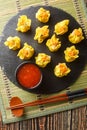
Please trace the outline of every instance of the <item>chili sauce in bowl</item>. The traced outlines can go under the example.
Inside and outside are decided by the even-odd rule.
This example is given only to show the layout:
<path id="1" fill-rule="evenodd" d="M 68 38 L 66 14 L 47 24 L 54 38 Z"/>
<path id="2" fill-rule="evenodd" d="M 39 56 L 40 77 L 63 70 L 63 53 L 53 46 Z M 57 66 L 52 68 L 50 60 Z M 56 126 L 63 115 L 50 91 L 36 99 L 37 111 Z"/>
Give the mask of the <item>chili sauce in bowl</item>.
<path id="1" fill-rule="evenodd" d="M 35 63 L 25 62 L 21 64 L 17 67 L 16 72 L 16 79 L 19 85 L 24 89 L 32 89 L 36 88 L 41 84 L 42 80 L 42 73 L 40 69 Z"/>

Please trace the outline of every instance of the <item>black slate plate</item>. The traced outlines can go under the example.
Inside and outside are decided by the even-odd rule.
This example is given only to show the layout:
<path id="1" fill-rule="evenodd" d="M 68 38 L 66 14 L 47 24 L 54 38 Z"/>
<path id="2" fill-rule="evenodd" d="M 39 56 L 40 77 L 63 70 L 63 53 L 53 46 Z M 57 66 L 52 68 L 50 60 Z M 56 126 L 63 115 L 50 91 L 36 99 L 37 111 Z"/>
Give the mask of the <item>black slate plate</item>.
<path id="1" fill-rule="evenodd" d="M 9 48 L 5 46 L 4 43 L 9 36 L 19 36 L 21 39 L 22 47 L 25 41 L 26 42 L 27 42 L 33 46 L 35 50 L 35 54 L 33 58 L 30 60 L 28 61 L 33 61 L 34 63 L 34 58 L 39 52 L 43 52 L 47 54 L 51 55 L 52 59 L 51 63 L 45 68 L 43 69 L 41 69 L 43 73 L 43 80 L 42 84 L 39 89 L 37 89 L 29 91 L 29 92 L 47 94 L 54 93 L 62 90 L 69 87 L 71 85 L 75 82 L 81 73 L 86 63 L 86 58 L 87 50 L 86 39 L 85 39 L 80 43 L 77 45 L 76 46 L 77 50 L 78 48 L 80 52 L 79 58 L 75 61 L 71 63 L 66 63 L 71 69 L 71 73 L 65 77 L 61 78 L 57 78 L 53 73 L 53 70 L 56 64 L 60 62 L 66 62 L 64 58 L 64 50 L 65 50 L 67 46 L 72 46 L 72 45 L 68 40 L 68 36 L 73 29 L 77 28 L 81 27 L 80 26 L 74 18 L 69 14 L 63 11 L 63 10 L 48 6 L 39 6 L 35 7 L 32 7 L 25 9 L 21 11 L 16 16 L 12 17 L 6 25 L 3 31 L 3 35 L 4 35 L 1 40 L 0 47 L 0 64 L 4 71 L 7 76 L 10 80 L 12 82 L 16 85 L 21 88 L 22 87 L 18 85 L 15 78 L 15 71 L 17 66 L 24 61 L 20 60 L 17 56 L 18 51 L 14 51 L 7 49 Z M 62 42 L 62 46 L 58 52 L 52 53 L 51 53 L 45 45 L 46 40 L 42 43 L 44 44 L 38 44 L 36 40 L 35 42 L 33 39 L 35 34 L 35 31 L 36 27 L 45 25 L 49 25 L 50 32 L 50 36 L 48 37 L 51 37 L 54 32 L 54 25 L 58 22 L 65 19 L 69 19 L 70 21 L 69 27 L 69 31 L 65 34 L 63 36 L 59 36 L 59 37 Z M 17 32 L 15 29 L 16 29 L 18 19 L 20 15 L 27 15 L 32 21 L 32 23 L 31 30 L 26 33 Z M 50 10 L 51 14 L 51 16 L 49 22 L 45 24 L 39 22 L 35 17 L 35 15 L 37 11 L 40 7 L 44 7 L 46 9 Z"/>

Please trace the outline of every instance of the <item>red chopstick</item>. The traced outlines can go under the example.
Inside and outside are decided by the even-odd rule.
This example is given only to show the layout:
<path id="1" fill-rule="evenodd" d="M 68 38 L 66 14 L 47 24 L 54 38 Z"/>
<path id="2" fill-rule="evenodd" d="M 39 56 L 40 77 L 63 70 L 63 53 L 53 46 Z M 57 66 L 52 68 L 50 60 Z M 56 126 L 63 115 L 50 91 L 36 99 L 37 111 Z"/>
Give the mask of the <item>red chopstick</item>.
<path id="1" fill-rule="evenodd" d="M 53 96 L 46 98 L 38 100 L 35 101 L 22 104 L 15 105 L 7 108 L 8 109 L 14 109 L 26 107 L 31 106 L 41 105 L 44 104 L 56 102 L 67 101 L 77 98 L 80 98 L 87 95 L 87 88 L 83 89 L 82 89 L 70 92 L 61 94 L 54 96 Z"/>

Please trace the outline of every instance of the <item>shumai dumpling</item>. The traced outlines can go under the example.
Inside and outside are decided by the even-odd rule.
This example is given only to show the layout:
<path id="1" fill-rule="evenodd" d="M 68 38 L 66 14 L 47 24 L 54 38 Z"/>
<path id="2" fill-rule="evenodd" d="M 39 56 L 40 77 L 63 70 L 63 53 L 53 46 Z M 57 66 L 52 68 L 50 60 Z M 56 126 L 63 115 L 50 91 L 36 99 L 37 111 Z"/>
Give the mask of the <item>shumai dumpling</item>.
<path id="1" fill-rule="evenodd" d="M 16 30 L 22 32 L 28 32 L 26 31 L 30 30 L 31 24 L 31 19 L 30 19 L 25 15 L 21 15 L 19 19 L 18 17 L 18 21 Z"/>
<path id="2" fill-rule="evenodd" d="M 81 28 L 77 28 L 79 29 L 75 29 L 71 32 L 73 33 L 70 33 L 69 37 L 68 37 L 70 42 L 74 44 L 76 44 L 80 42 L 84 39 L 83 33 Z"/>
<path id="3" fill-rule="evenodd" d="M 61 40 L 60 42 L 59 38 L 57 38 L 55 34 L 50 38 L 52 39 L 48 39 L 46 43 L 46 45 L 49 49 L 51 52 L 55 52 L 56 51 L 61 47 Z"/>
<path id="4" fill-rule="evenodd" d="M 5 45 L 9 47 L 9 49 L 16 50 L 20 48 L 21 44 L 20 42 L 21 42 L 20 38 L 18 36 L 14 36 L 14 37 L 9 36 L 5 42 L 4 43 Z"/>
<path id="5" fill-rule="evenodd" d="M 25 60 L 29 59 L 33 56 L 34 52 L 34 48 L 30 45 L 28 43 L 24 43 L 24 47 L 23 48 L 19 50 L 18 55 L 17 55 L 20 59 Z"/>
<path id="6" fill-rule="evenodd" d="M 47 64 L 51 62 L 51 56 L 48 55 L 44 53 L 40 53 L 35 57 L 36 63 L 37 65 L 43 68 L 47 66 Z"/>
<path id="7" fill-rule="evenodd" d="M 68 67 L 67 67 L 66 63 L 59 63 L 59 64 L 55 66 L 54 71 L 55 76 L 57 77 L 61 77 L 66 76 L 70 73 L 71 69 Z"/>
<path id="8" fill-rule="evenodd" d="M 36 30 L 35 37 L 34 35 L 34 40 L 37 40 L 39 42 L 37 43 L 42 43 L 49 35 L 49 30 L 47 25 L 46 25 L 42 27 L 37 27 Z"/>
<path id="9" fill-rule="evenodd" d="M 50 11 L 43 8 L 41 8 L 37 11 L 36 16 L 36 18 L 41 22 L 45 23 L 49 21 L 50 15 Z"/>
<path id="10" fill-rule="evenodd" d="M 63 20 L 57 23 L 54 28 L 54 32 L 58 35 L 62 35 L 66 33 L 68 30 L 69 20 L 67 19 L 65 20 Z"/>
<path id="11" fill-rule="evenodd" d="M 79 50 L 76 49 L 75 46 L 70 46 L 72 47 L 67 47 L 65 51 L 64 52 L 65 56 L 65 60 L 68 62 L 72 62 L 73 61 L 79 57 Z"/>

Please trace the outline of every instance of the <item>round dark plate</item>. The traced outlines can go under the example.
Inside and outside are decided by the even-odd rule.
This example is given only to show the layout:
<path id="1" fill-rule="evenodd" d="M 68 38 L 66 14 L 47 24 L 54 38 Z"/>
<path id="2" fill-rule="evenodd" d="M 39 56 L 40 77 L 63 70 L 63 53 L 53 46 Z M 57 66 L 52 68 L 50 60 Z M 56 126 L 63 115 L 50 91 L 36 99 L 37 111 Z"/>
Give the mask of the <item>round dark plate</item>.
<path id="1" fill-rule="evenodd" d="M 9 36 L 19 36 L 21 39 L 21 43 L 23 47 L 24 42 L 27 42 L 33 46 L 35 50 L 35 53 L 33 57 L 30 61 L 36 62 L 34 58 L 38 53 L 43 52 L 51 56 L 52 58 L 52 60 L 50 64 L 48 64 L 46 68 L 41 68 L 43 75 L 43 80 L 42 84 L 39 89 L 37 89 L 29 91 L 29 92 L 47 94 L 54 93 L 62 90 L 69 87 L 71 85 L 75 82 L 81 73 L 86 63 L 85 61 L 86 61 L 87 48 L 86 39 L 85 39 L 80 43 L 76 45 L 75 45 L 78 50 L 79 48 L 80 53 L 79 58 L 74 61 L 75 62 L 70 63 L 66 63 L 65 59 L 64 58 L 64 51 L 68 46 L 72 46 L 73 44 L 68 41 L 68 36 L 73 29 L 77 28 L 81 27 L 80 26 L 76 20 L 69 14 L 64 11 L 63 10 L 48 6 L 39 6 L 35 7 L 30 7 L 19 12 L 16 16 L 12 17 L 6 25 L 3 31 L 3 35 L 4 35 L 1 40 L 0 47 L 0 64 L 4 71 L 7 76 L 10 80 L 12 82 L 19 87 L 22 88 L 22 87 L 17 84 L 15 76 L 15 71 L 18 65 L 24 61 L 19 59 L 17 56 L 18 51 L 9 50 L 8 47 L 5 46 L 4 43 Z M 69 31 L 65 34 L 61 36 L 56 36 L 59 37 L 62 43 L 62 47 L 57 52 L 53 53 L 51 53 L 48 49 L 45 44 L 46 40 L 41 44 L 38 44 L 37 41 L 34 40 L 35 31 L 36 27 L 45 25 L 49 25 L 50 33 L 50 37 L 53 35 L 54 31 L 54 25 L 58 22 L 65 19 L 69 19 L 70 21 L 69 27 Z M 17 26 L 18 19 L 20 15 L 27 15 L 32 21 L 31 30 L 25 33 L 18 32 L 15 30 Z M 54 75 L 53 70 L 56 64 L 60 63 L 58 62 L 65 62 L 70 69 L 71 69 L 71 73 L 67 75 L 68 76 L 62 78 L 58 78 L 55 76 Z M 35 15 L 37 11 L 40 7 L 44 7 L 46 9 L 50 10 L 51 16 L 49 22 L 45 24 L 38 21 L 35 17 Z M 24 90 L 26 90 L 28 91 L 27 89 Z"/>

